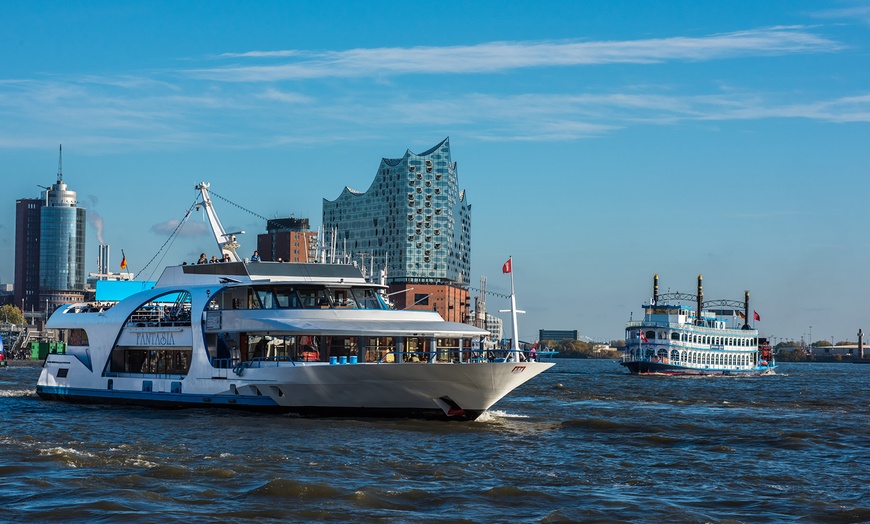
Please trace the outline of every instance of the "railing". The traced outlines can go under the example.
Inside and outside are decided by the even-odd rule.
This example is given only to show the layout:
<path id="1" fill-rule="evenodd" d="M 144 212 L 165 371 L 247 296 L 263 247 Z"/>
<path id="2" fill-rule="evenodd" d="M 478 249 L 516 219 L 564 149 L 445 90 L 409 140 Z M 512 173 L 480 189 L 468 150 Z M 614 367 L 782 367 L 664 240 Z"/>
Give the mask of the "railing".
<path id="1" fill-rule="evenodd" d="M 378 364 L 385 363 L 395 363 L 398 356 L 402 356 L 402 362 L 419 363 L 469 363 L 502 362 L 511 361 L 509 357 L 516 352 L 520 357 L 515 361 L 524 362 L 530 361 L 529 351 L 504 349 L 495 349 L 493 350 L 436 350 L 434 353 L 430 351 L 425 352 L 391 351 L 384 354 L 377 362 Z M 533 361 L 552 360 L 557 351 L 539 351 Z M 456 357 L 444 360 L 444 355 Z M 392 361 L 387 360 L 390 356 L 394 357 Z M 410 360 L 407 355 L 411 355 Z"/>

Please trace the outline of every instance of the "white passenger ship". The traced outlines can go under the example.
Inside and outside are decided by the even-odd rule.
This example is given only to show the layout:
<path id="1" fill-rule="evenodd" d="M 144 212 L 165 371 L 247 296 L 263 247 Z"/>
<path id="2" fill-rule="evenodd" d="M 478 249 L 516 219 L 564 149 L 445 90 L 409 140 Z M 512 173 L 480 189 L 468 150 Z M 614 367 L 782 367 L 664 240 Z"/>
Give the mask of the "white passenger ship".
<path id="1" fill-rule="evenodd" d="M 464 324 L 444 321 L 436 312 L 390 310 L 380 294 L 382 286 L 369 283 L 353 265 L 240 261 L 233 236 L 224 232 L 211 205 L 206 184 L 200 184 L 203 202 L 222 251 L 230 256 L 231 262 L 167 267 L 153 288 L 132 295 L 116 304 L 68 304 L 53 312 L 46 327 L 60 330 L 67 345 L 66 354 L 49 354 L 36 387 L 41 398 L 83 402 L 137 404 L 171 407 L 215 406 L 293 413 L 305 416 L 373 416 L 475 419 L 505 395 L 553 365 L 545 362 L 520 362 L 519 352 L 498 360 L 486 358 L 478 349 L 486 331 Z"/>
<path id="2" fill-rule="evenodd" d="M 644 304 L 644 320 L 628 322 L 626 328 L 626 348 L 621 364 L 634 374 L 723 375 L 760 375 L 772 373 L 776 365 L 768 341 L 749 325 L 749 295 L 747 291 L 743 303 L 727 300 L 718 300 L 705 303 L 703 297 L 702 276 L 698 276 L 698 295 L 675 293 L 658 295 L 658 275 L 654 276 L 653 297 L 648 304 Z M 698 309 L 678 303 L 682 301 L 695 301 Z M 735 322 L 742 325 L 732 327 Z"/>

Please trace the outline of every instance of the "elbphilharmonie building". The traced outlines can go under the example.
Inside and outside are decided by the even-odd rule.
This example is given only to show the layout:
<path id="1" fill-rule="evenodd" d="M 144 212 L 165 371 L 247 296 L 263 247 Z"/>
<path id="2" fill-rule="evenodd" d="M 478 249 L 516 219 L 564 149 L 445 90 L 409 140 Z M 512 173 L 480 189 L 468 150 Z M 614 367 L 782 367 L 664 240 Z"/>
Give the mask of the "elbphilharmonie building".
<path id="1" fill-rule="evenodd" d="M 336 200 L 323 200 L 323 225 L 326 232 L 335 231 L 338 251 L 345 250 L 356 258 L 374 257 L 376 267 L 387 261 L 387 283 L 447 284 L 457 286 L 467 286 L 469 282 L 471 237 L 470 232 L 470 206 L 465 197 L 465 191 L 459 189 L 456 163 L 451 160 L 449 137 L 428 150 L 418 154 L 408 151 L 400 158 L 383 158 L 371 186 L 364 192 L 345 187 Z"/>

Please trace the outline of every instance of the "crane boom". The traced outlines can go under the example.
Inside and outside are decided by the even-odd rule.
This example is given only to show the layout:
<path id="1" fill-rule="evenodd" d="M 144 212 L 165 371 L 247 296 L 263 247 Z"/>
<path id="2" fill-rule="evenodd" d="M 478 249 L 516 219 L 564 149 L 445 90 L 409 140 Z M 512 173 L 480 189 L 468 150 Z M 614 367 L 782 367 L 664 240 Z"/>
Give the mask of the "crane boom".
<path id="1" fill-rule="evenodd" d="M 213 233 L 219 248 L 222 254 L 228 254 L 231 261 L 236 262 L 242 261 L 236 251 L 240 246 L 236 241 L 236 234 L 244 234 L 244 231 L 229 233 L 225 231 L 214 209 L 208 190 L 209 184 L 201 181 L 195 188 L 201 192 L 202 197 L 202 201 L 199 205 L 203 206 L 207 216 Z"/>

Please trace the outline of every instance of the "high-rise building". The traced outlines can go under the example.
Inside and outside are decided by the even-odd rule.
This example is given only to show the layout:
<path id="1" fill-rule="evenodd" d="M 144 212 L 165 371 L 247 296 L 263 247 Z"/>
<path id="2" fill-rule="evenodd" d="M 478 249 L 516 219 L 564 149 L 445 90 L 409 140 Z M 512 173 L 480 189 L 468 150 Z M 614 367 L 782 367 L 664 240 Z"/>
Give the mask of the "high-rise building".
<path id="1" fill-rule="evenodd" d="M 38 199 L 18 199 L 16 204 L 15 254 L 14 275 L 14 304 L 26 312 L 41 310 L 39 303 L 39 247 L 41 210 L 44 204 L 44 200 Z"/>
<path id="2" fill-rule="evenodd" d="M 257 250 L 262 261 L 276 261 L 309 263 L 316 261 L 316 232 L 310 231 L 309 219 L 305 218 L 299 219 L 292 217 L 288 218 L 272 219 L 267 220 L 267 233 L 257 235 Z"/>
<path id="3" fill-rule="evenodd" d="M 16 252 L 15 285 L 16 302 L 22 299 L 25 311 L 43 311 L 49 315 L 58 305 L 83 300 L 85 292 L 85 266 L 86 212 L 84 208 L 77 207 L 76 192 L 70 190 L 63 181 L 61 160 L 59 162 L 57 182 L 44 190 L 39 199 L 23 199 L 17 201 L 16 232 Z"/>
<path id="4" fill-rule="evenodd" d="M 337 231 L 336 244 L 337 250 L 347 250 L 354 259 L 371 257 L 387 269 L 387 280 L 397 308 L 438 310 L 446 320 L 465 322 L 470 309 L 468 289 L 470 266 L 470 208 L 464 190 L 459 190 L 457 166 L 451 159 L 449 137 L 424 153 L 416 154 L 408 150 L 403 157 L 395 159 L 383 158 L 371 186 L 364 192 L 345 187 L 337 199 L 323 201 L 323 231 Z"/>

